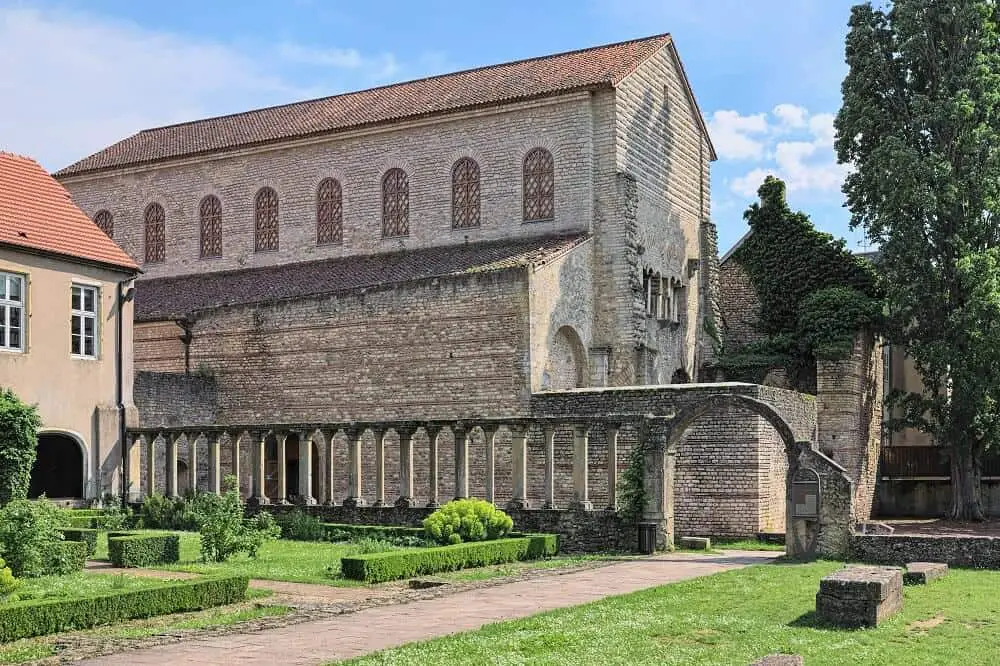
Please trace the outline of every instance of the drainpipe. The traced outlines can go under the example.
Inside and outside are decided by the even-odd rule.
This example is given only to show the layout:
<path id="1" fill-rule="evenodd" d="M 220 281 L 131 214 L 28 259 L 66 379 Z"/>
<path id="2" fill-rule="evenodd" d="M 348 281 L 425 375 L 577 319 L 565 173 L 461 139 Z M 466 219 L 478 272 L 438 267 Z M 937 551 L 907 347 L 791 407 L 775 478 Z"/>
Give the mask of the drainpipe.
<path id="1" fill-rule="evenodd" d="M 130 278 L 117 283 L 117 295 L 118 313 L 116 325 L 116 400 L 119 422 L 119 444 L 121 448 L 122 470 L 121 478 L 122 482 L 121 492 L 123 509 L 128 502 L 129 484 L 129 449 L 127 442 L 126 409 L 123 392 L 124 374 L 123 362 L 124 358 L 123 338 L 124 316 L 123 309 L 125 304 L 133 300 L 135 291 L 134 287 L 128 287 L 127 291 L 125 286 L 135 278 Z"/>

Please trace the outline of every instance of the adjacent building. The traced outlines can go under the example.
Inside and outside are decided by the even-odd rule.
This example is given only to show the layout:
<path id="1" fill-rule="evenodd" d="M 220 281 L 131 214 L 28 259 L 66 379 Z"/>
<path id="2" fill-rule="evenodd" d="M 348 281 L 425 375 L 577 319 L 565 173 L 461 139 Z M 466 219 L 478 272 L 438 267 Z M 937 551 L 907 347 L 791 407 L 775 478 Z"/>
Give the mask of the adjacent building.
<path id="1" fill-rule="evenodd" d="M 137 264 L 72 203 L 69 193 L 34 160 L 0 151 L 0 385 L 11 388 L 23 400 L 37 405 L 43 424 L 39 435 L 38 456 L 31 483 L 31 494 L 66 499 L 96 498 L 120 488 L 122 471 L 121 438 L 123 419 L 137 421 L 132 400 L 133 371 L 132 362 L 133 307 L 130 298 L 132 282 L 139 272 Z"/>

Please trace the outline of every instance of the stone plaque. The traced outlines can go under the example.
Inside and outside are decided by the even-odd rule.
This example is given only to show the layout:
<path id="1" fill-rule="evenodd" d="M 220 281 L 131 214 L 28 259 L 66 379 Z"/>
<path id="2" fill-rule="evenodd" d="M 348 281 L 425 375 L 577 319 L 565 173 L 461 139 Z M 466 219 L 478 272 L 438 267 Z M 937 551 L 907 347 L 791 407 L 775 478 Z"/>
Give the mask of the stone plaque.
<path id="1" fill-rule="evenodd" d="M 819 514 L 820 488 L 820 480 L 818 475 L 814 470 L 807 468 L 800 468 L 793 477 L 791 490 L 793 507 L 793 518 L 817 518 Z"/>

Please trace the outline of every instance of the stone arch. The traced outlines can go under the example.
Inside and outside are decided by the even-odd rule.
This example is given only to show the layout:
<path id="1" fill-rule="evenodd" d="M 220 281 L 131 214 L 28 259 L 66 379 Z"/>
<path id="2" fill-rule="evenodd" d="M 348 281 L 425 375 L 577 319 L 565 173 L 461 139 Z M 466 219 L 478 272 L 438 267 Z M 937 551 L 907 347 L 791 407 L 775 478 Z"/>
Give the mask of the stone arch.
<path id="1" fill-rule="evenodd" d="M 549 355 L 549 368 L 550 388 L 554 390 L 561 390 L 585 387 L 586 356 L 582 341 L 579 335 L 573 327 L 567 325 L 559 328 L 552 340 Z"/>
<path id="2" fill-rule="evenodd" d="M 667 447 L 668 452 L 675 451 L 681 437 L 695 421 L 714 409 L 730 407 L 745 409 L 765 419 L 777 431 L 785 446 L 786 453 L 790 456 L 795 447 L 796 438 L 791 427 L 785 419 L 769 404 L 760 400 L 740 395 L 721 395 L 707 398 L 703 401 L 685 408 L 677 414 L 672 422 Z"/>
<path id="3" fill-rule="evenodd" d="M 36 459 L 32 469 L 28 494 L 30 498 L 37 498 L 43 494 L 50 498 L 71 499 L 81 499 L 85 497 L 86 487 L 86 478 L 87 450 L 83 439 L 78 433 L 62 430 L 41 430 L 38 435 L 38 442 L 36 448 Z"/>

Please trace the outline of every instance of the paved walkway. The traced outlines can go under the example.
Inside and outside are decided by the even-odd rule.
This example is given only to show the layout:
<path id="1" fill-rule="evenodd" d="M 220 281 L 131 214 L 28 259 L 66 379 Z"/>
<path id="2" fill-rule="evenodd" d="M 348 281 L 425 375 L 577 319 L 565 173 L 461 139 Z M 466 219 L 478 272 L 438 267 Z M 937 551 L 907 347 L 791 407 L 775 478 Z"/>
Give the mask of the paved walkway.
<path id="1" fill-rule="evenodd" d="M 475 629 L 490 623 L 524 617 L 541 612 L 590 602 L 606 597 L 768 561 L 779 554 L 774 552 L 730 552 L 720 555 L 673 554 L 644 559 L 624 561 L 605 567 L 495 586 L 407 604 L 373 608 L 332 618 L 253 633 L 199 639 L 104 657 L 81 663 L 96 666 L 161 666 L 187 664 L 270 666 L 278 664 L 293 666 L 313 666 L 334 660 L 346 659 L 412 642 Z"/>

